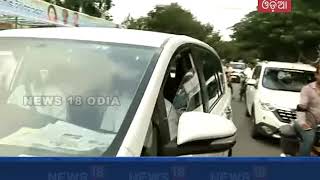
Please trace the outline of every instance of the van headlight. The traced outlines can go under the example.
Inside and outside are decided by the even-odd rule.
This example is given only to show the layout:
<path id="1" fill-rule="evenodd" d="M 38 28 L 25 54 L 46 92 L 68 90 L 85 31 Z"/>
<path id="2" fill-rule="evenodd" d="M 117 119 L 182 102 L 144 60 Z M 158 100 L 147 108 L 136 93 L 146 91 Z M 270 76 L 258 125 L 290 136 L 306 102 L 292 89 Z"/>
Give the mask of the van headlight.
<path id="1" fill-rule="evenodd" d="M 263 110 L 268 111 L 273 111 L 277 109 L 271 104 L 266 102 L 265 102 L 259 101 L 260 104 Z"/>

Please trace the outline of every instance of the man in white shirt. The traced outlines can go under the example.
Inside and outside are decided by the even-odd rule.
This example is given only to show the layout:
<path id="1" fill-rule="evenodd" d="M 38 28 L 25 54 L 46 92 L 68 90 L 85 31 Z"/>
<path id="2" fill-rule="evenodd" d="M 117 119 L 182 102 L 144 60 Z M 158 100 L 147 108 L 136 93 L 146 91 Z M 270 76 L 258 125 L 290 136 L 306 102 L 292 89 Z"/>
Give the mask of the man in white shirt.
<path id="1" fill-rule="evenodd" d="M 230 87 L 231 91 L 231 95 L 233 95 L 233 89 L 231 81 L 231 73 L 233 72 L 233 68 L 229 65 L 231 64 L 227 64 L 226 67 L 226 71 L 225 71 L 228 83 L 228 87 Z"/>
<path id="2" fill-rule="evenodd" d="M 253 72 L 251 68 L 252 66 L 250 63 L 245 70 L 244 69 L 244 72 L 243 72 L 245 76 L 241 81 L 240 95 L 239 93 L 240 97 L 240 100 L 241 102 L 244 97 L 245 99 L 246 87 L 246 81 L 252 77 L 252 74 Z"/>
<path id="3" fill-rule="evenodd" d="M 253 74 L 252 70 L 251 66 L 252 67 L 250 63 L 247 68 L 244 70 L 244 75 L 245 73 L 246 78 L 251 78 L 252 76 L 252 72 Z"/>

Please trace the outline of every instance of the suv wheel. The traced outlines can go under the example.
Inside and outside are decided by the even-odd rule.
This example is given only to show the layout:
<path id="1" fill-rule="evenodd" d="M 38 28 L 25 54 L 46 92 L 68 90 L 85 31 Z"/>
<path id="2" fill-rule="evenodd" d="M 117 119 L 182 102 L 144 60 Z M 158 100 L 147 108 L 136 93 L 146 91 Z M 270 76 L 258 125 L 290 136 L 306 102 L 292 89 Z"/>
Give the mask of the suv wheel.
<path id="1" fill-rule="evenodd" d="M 256 121 L 255 116 L 254 105 L 252 108 L 252 126 L 251 133 L 251 137 L 255 139 L 259 138 L 260 135 L 257 129 Z"/>

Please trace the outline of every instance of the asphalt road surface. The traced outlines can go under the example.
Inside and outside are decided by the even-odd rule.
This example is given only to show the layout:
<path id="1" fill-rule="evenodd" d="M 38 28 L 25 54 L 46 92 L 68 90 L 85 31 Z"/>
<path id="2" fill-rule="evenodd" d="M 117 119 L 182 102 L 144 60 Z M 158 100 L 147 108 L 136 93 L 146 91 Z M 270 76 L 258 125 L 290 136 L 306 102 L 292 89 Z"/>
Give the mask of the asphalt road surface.
<path id="1" fill-rule="evenodd" d="M 250 117 L 246 117 L 246 107 L 244 101 L 240 102 L 239 97 L 239 92 L 240 84 L 233 84 L 234 91 L 233 98 L 232 106 L 233 112 L 233 120 L 238 130 L 237 133 L 237 142 L 233 150 L 233 156 L 240 156 L 244 157 L 257 156 L 255 157 L 269 156 L 267 157 L 274 156 L 279 157 L 280 153 L 281 153 L 279 145 L 279 140 L 270 138 L 266 138 L 264 137 L 257 140 L 253 139 L 250 135 L 252 125 Z"/>

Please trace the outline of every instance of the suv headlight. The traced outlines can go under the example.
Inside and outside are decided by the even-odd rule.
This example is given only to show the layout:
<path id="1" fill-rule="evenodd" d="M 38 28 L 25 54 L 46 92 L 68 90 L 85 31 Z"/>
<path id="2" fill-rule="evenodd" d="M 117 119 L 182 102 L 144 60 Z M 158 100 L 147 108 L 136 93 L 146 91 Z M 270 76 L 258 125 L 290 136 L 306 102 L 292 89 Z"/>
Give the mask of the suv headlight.
<path id="1" fill-rule="evenodd" d="M 277 109 L 272 105 L 272 104 L 260 101 L 259 102 L 263 110 L 269 111 L 273 111 Z"/>

